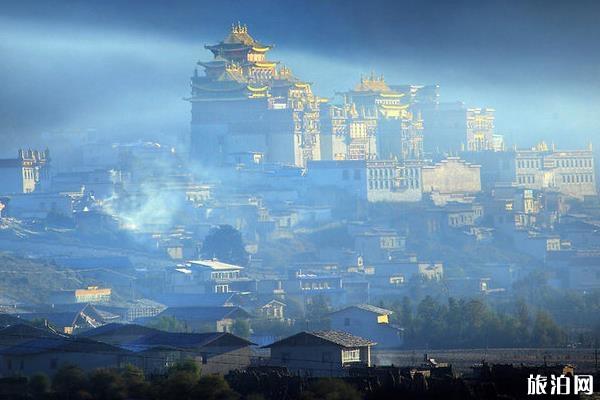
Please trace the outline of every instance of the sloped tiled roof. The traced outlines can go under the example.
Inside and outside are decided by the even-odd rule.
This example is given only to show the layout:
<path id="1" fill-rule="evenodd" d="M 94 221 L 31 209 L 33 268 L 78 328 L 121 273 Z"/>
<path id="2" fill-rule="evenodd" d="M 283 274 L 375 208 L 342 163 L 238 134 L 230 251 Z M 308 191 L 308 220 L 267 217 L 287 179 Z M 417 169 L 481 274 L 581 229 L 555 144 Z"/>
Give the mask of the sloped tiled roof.
<path id="1" fill-rule="evenodd" d="M 309 345 L 314 345 L 315 339 L 329 342 L 342 347 L 350 348 L 371 346 L 376 344 L 376 343 L 368 339 L 356 336 L 346 332 L 329 330 L 330 331 L 323 331 L 301 332 L 276 342 L 264 347 L 267 348 L 275 347 L 283 345 L 290 345 L 299 346 L 298 342 Z"/>
<path id="2" fill-rule="evenodd" d="M 320 338 L 340 345 L 346 347 L 359 347 L 373 345 L 376 343 L 371 340 L 356 336 L 346 332 L 329 330 L 330 331 L 314 331 L 309 333 Z"/>
<path id="3" fill-rule="evenodd" d="M 337 311 L 332 312 L 331 314 L 334 314 L 354 308 L 357 308 L 366 311 L 374 313 L 378 315 L 389 315 L 393 314 L 393 311 L 378 307 L 367 304 L 360 304 L 356 305 L 350 306 Z"/>
<path id="4" fill-rule="evenodd" d="M 383 315 L 389 315 L 393 313 L 393 311 L 386 309 L 367 304 L 360 304 L 355 306 L 356 307 L 363 310 Z"/>
<path id="5" fill-rule="evenodd" d="M 1 354 L 14 355 L 36 354 L 50 352 L 58 352 L 65 353 L 69 352 L 84 353 L 90 354 L 91 353 L 121 353 L 126 351 L 111 345 L 83 338 L 73 338 L 61 336 L 54 337 L 45 337 L 21 343 L 3 350 Z"/>
<path id="6" fill-rule="evenodd" d="M 159 330 L 144 326 L 135 324 L 110 323 L 97 328 L 82 332 L 77 336 L 82 337 L 87 337 L 92 338 L 97 336 L 116 335 L 147 335 L 161 332 Z"/>
<path id="7" fill-rule="evenodd" d="M 0 343 L 4 337 L 8 338 L 11 340 L 20 339 L 27 340 L 31 340 L 40 338 L 55 337 L 63 337 L 63 335 L 59 334 L 50 328 L 42 329 L 33 326 L 27 323 L 19 323 L 3 329 L 0 329 Z"/>
<path id="8" fill-rule="evenodd" d="M 160 331 L 157 333 L 148 335 L 135 340 L 124 345 L 125 348 L 135 351 L 140 351 L 155 347 L 167 347 L 185 349 L 196 348 L 206 346 L 219 340 L 223 340 L 232 344 L 245 346 L 254 344 L 247 340 L 229 333 L 220 332 L 198 333 L 182 333 L 164 332 Z"/>

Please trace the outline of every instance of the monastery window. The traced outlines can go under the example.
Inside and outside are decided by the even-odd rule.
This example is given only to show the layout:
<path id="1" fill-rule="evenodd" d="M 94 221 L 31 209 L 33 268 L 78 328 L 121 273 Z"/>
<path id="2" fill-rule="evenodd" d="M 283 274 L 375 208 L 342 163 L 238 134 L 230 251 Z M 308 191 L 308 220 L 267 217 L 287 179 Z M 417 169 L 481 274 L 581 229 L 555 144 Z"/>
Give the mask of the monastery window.
<path id="1" fill-rule="evenodd" d="M 373 189 L 373 182 L 371 181 L 369 181 L 369 189 Z"/>

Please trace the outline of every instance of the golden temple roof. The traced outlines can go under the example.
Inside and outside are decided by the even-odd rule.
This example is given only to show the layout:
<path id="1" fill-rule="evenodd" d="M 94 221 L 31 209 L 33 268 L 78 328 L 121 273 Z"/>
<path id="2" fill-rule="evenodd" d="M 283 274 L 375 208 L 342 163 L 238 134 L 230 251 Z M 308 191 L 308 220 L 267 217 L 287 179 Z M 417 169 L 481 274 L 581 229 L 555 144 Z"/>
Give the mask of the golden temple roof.
<path id="1" fill-rule="evenodd" d="M 368 77 L 361 76 L 360 83 L 355 86 L 354 90 L 364 92 L 364 91 L 379 92 L 392 92 L 385 82 L 383 75 L 378 77 L 372 72 L 370 76 Z"/>
<path id="2" fill-rule="evenodd" d="M 248 30 L 246 25 L 242 25 L 239 21 L 237 24 L 232 25 L 230 33 L 224 41 L 224 43 L 229 44 L 242 44 L 252 46 L 257 42 L 248 34 Z"/>

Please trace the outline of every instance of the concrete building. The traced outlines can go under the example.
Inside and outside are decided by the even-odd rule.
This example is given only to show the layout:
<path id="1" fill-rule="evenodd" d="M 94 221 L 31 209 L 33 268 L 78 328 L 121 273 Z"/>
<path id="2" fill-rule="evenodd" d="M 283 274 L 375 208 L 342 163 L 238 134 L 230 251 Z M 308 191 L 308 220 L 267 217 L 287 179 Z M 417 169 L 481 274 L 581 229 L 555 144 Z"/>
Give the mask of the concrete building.
<path id="1" fill-rule="evenodd" d="M 145 333 L 141 332 L 136 339 L 119 342 L 119 347 L 130 350 L 138 356 L 141 367 L 146 374 L 164 374 L 170 366 L 182 361 L 191 359 L 198 364 L 202 375 L 220 374 L 224 375 L 233 370 L 242 369 L 250 365 L 253 354 L 251 347 L 252 343 L 244 339 L 229 333 L 219 332 L 195 333 L 177 333 L 157 331 Z M 112 326 L 114 335 L 121 335 L 122 330 L 129 330 L 128 326 Z M 104 329 L 101 338 L 112 340 L 108 331 Z"/>
<path id="2" fill-rule="evenodd" d="M 360 304 L 341 309 L 330 314 L 331 328 L 334 330 L 347 332 L 353 335 L 369 339 L 377 343 L 377 348 L 400 348 L 403 344 L 403 329 L 394 325 L 390 324 L 389 317 L 393 312 L 385 309 L 366 304 Z"/>
<path id="3" fill-rule="evenodd" d="M 79 192 L 67 193 L 59 193 L 33 192 L 35 193 L 18 194 L 14 194 L 7 197 L 7 202 L 5 212 L 6 216 L 22 219 L 37 218 L 44 219 L 51 215 L 55 215 L 63 217 L 71 218 L 75 209 L 76 203 L 83 197 L 83 193 Z"/>
<path id="4" fill-rule="evenodd" d="M 232 332 L 234 324 L 236 320 L 247 320 L 251 317 L 245 310 L 239 307 L 221 306 L 191 306 L 189 307 L 170 307 L 153 318 L 156 319 L 163 317 L 173 317 L 185 323 L 188 328 L 196 332 Z"/>
<path id="5" fill-rule="evenodd" d="M 329 272 L 306 271 L 300 270 L 292 271 L 289 272 L 289 276 L 287 280 L 282 281 L 282 288 L 285 294 L 285 298 L 300 306 L 301 310 L 304 311 L 307 305 L 311 304 L 315 298 L 322 298 L 334 307 L 343 304 L 345 300 L 345 293 L 342 283 L 342 278 L 338 275 Z"/>
<path id="6" fill-rule="evenodd" d="M 41 373 L 51 377 L 62 367 L 66 365 L 74 365 L 87 372 L 100 368 L 121 368 L 128 364 L 136 365 L 136 359 L 131 352 L 108 344 L 94 341 L 87 339 L 58 336 L 49 338 L 50 337 L 35 338 L 0 351 L 0 373 L 3 377 L 14 376 L 30 376 Z"/>
<path id="7" fill-rule="evenodd" d="M 201 375 L 209 375 L 215 373 L 225 374 L 232 370 L 239 369 L 249 366 L 252 355 L 251 342 L 231 334 L 219 332 L 195 333 L 176 333 L 166 332 L 134 324 L 116 324 L 112 323 L 83 333 L 78 336 L 126 349 L 136 354 L 137 364 L 147 374 L 164 374 L 169 367 L 187 359 L 193 359 L 201 369 Z"/>
<path id="8" fill-rule="evenodd" d="M 543 142 L 529 150 L 516 150 L 515 155 L 516 174 L 515 181 L 520 187 L 540 190 L 545 189 L 554 190 L 582 200 L 584 196 L 597 195 L 594 157 L 592 148 L 581 150 L 556 150 L 553 145 L 551 149 Z"/>
<path id="9" fill-rule="evenodd" d="M 180 265 L 169 271 L 167 279 L 167 285 L 168 291 L 175 293 L 225 293 L 235 291 L 241 285 L 243 286 L 252 283 L 249 279 L 241 277 L 241 273 L 244 268 L 240 266 L 229 264 L 215 260 L 195 260 L 187 262 L 185 265 Z"/>
<path id="10" fill-rule="evenodd" d="M 481 192 L 480 166 L 471 164 L 457 157 L 447 157 L 447 158 L 431 166 L 424 166 L 422 169 L 422 180 L 423 192 L 428 193 L 437 192 L 444 195 L 457 194 L 471 194 Z"/>
<path id="11" fill-rule="evenodd" d="M 317 161 L 308 163 L 307 174 L 307 185 L 314 187 L 331 188 L 344 191 L 357 198 L 371 202 L 417 202 L 421 200 L 421 161 L 409 161 L 401 163 L 393 160 L 342 160 L 340 161 Z"/>
<path id="12" fill-rule="evenodd" d="M 393 258 L 397 258 L 404 253 L 406 246 L 406 238 L 398 234 L 397 231 L 389 229 L 374 229 L 358 234 L 354 238 L 354 250 L 363 257 L 364 262 L 376 262 L 387 261 Z"/>
<path id="13" fill-rule="evenodd" d="M 380 295 L 397 293 L 397 290 L 403 287 L 411 280 L 441 280 L 443 277 L 443 264 L 438 262 L 433 263 L 417 261 L 416 257 L 407 260 L 373 263 L 365 267 L 365 278 L 370 284 L 370 290 L 372 295 Z"/>
<path id="14" fill-rule="evenodd" d="M 495 110 L 490 108 L 469 108 L 467 111 L 467 128 L 466 135 L 467 150 L 476 152 L 481 151 L 492 151 L 501 146 L 498 139 L 495 136 L 494 132 Z"/>
<path id="15" fill-rule="evenodd" d="M 16 159 L 0 159 L 0 194 L 10 194 L 29 193 L 33 192 L 38 188 L 45 186 L 49 178 L 49 165 L 50 159 L 48 151 L 26 150 L 20 149 Z"/>
<path id="16" fill-rule="evenodd" d="M 110 288 L 101 288 L 97 286 L 88 286 L 87 288 L 72 290 L 65 290 L 53 293 L 50 301 L 55 304 L 91 303 L 105 303 L 110 301 L 112 292 Z"/>
<path id="17" fill-rule="evenodd" d="M 273 320 L 281 320 L 281 321 L 285 320 L 285 313 L 284 313 L 286 305 L 282 302 L 275 300 L 271 300 L 265 304 L 260 307 L 259 311 L 261 316 L 266 319 Z"/>
<path id="18" fill-rule="evenodd" d="M 348 369 L 353 366 L 371 366 L 371 348 L 376 342 L 339 331 L 316 331 L 314 332 L 302 332 L 266 346 L 271 352 L 270 365 L 285 367 L 293 373 L 306 376 L 323 377 L 337 377 L 348 376 Z"/>

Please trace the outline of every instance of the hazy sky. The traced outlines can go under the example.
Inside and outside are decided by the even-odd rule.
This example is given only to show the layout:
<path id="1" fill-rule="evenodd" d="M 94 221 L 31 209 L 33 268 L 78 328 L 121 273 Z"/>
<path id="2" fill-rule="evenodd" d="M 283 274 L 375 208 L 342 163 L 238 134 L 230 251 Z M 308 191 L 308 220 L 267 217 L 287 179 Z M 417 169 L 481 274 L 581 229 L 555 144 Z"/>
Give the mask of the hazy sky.
<path id="1" fill-rule="evenodd" d="M 300 78 L 313 82 L 317 93 L 324 96 L 352 87 L 362 73 L 384 73 L 389 83 L 440 83 L 443 101 L 463 100 L 468 106 L 490 106 L 497 109 L 497 130 L 523 146 L 545 137 L 565 146 L 580 145 L 600 135 L 600 23 L 600 2 L 586 1 L 381 1 L 251 1 L 105 1 L 22 1 L 0 4 L 0 132 L 4 145 L 0 147 L 0 156 L 11 154 L 18 145 L 59 145 L 50 140 L 62 131 L 75 137 L 92 128 L 101 135 L 144 135 L 148 137 L 171 137 L 188 133 L 189 105 L 181 99 L 189 93 L 189 78 L 198 59 L 211 59 L 203 45 L 223 39 L 233 21 L 247 23 L 251 34 L 260 41 L 275 44 L 271 57 L 289 65 Z"/>

